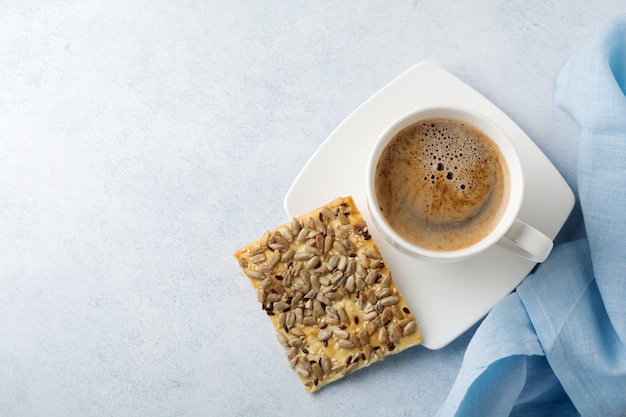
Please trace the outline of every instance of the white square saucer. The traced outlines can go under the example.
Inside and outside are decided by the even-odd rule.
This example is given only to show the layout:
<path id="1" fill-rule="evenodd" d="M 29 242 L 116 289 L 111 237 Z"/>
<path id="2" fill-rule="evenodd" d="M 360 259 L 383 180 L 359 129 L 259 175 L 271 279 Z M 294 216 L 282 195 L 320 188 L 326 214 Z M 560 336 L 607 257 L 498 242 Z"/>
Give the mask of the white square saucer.
<path id="1" fill-rule="evenodd" d="M 491 102 L 462 81 L 430 62 L 420 62 L 380 90 L 357 109 L 335 129 L 307 163 L 295 180 L 285 198 L 285 208 L 289 217 L 296 217 L 315 209 L 341 196 L 352 196 L 368 225 L 371 234 L 382 253 L 398 287 L 413 310 L 423 335 L 423 345 L 430 349 L 439 349 L 445 346 L 486 315 L 497 302 L 512 291 L 536 265 L 517 257 L 495 246 L 473 259 L 451 264 L 436 264 L 412 258 L 396 250 L 379 234 L 370 218 L 365 197 L 365 176 L 367 160 L 372 146 L 384 129 L 396 119 L 414 108 L 437 104 L 455 104 L 473 108 L 489 117 L 508 133 L 518 149 L 525 174 L 525 193 L 519 217 L 553 239 L 562 227 L 574 206 L 574 194 L 558 171 L 528 136 L 507 116 Z"/>

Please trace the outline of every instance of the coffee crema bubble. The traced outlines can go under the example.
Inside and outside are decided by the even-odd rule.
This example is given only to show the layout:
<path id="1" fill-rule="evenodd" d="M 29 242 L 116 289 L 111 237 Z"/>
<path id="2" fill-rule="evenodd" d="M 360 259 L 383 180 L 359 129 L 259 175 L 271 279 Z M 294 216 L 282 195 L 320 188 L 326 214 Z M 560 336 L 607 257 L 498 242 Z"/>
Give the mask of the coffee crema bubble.
<path id="1" fill-rule="evenodd" d="M 497 145 L 489 137 L 476 127 L 460 120 L 445 118 L 433 118 L 420 121 L 400 131 L 388 144 L 379 159 L 376 171 L 375 188 L 376 197 L 382 214 L 393 229 L 407 240 L 419 246 L 434 250 L 457 250 L 471 245 L 479 241 L 491 232 L 499 220 L 508 197 L 509 178 L 506 162 Z"/>

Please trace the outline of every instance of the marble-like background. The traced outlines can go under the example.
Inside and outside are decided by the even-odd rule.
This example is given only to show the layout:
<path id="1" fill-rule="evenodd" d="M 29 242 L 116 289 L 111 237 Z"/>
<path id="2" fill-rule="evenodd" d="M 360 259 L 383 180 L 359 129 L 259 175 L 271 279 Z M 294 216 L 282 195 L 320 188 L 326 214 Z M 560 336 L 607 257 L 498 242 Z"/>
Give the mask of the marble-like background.
<path id="1" fill-rule="evenodd" d="M 314 395 L 306 394 L 292 373 L 248 282 L 241 275 L 232 252 L 285 220 L 283 197 L 302 166 L 335 127 L 369 96 L 421 60 L 433 61 L 474 87 L 514 119 L 549 157 L 575 191 L 576 126 L 554 103 L 555 78 L 564 61 L 609 19 L 626 10 L 623 0 L 587 1 L 422 0 L 418 1 L 175 1 L 4 1 L 0 6 L 0 414 L 6 416 L 153 416 L 432 415 L 448 393 L 474 328 L 439 352 L 417 347 L 354 374 Z M 578 205 L 557 240 L 570 240 L 584 234 Z"/>

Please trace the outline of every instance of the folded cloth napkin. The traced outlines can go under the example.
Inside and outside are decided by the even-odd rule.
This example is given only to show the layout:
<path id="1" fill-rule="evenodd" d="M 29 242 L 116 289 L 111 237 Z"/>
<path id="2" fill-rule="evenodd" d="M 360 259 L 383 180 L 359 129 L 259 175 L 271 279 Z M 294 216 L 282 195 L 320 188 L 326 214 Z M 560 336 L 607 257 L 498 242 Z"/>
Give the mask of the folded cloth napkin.
<path id="1" fill-rule="evenodd" d="M 578 144 L 578 186 L 587 239 L 557 245 L 549 258 L 521 283 L 516 291 L 501 301 L 482 322 L 469 345 L 459 374 L 448 397 L 437 413 L 441 416 L 571 416 L 626 416 L 626 14 L 615 19 L 564 65 L 557 79 L 556 103 L 577 121 L 581 128 Z"/>

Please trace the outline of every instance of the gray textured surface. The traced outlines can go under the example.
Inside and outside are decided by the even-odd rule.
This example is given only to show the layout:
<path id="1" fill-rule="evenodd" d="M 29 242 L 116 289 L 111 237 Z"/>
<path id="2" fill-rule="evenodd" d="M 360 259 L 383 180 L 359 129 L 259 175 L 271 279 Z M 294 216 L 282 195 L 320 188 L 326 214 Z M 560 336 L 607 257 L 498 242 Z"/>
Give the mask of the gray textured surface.
<path id="1" fill-rule="evenodd" d="M 439 352 L 417 347 L 361 371 L 311 396 L 299 385 L 255 300 L 251 286 L 241 276 L 232 252 L 286 220 L 282 198 L 302 166 L 338 123 L 377 90 L 420 60 L 429 59 L 468 83 L 508 113 L 547 154 L 575 190 L 575 125 L 553 102 L 555 77 L 566 58 L 607 20 L 623 10 L 623 0 L 595 2 L 496 1 L 404 1 L 385 4 L 372 1 L 315 2 L 113 1 L 100 4 L 71 1 L 39 2 L 3 1 L 0 23 L 0 414 L 8 416 L 122 416 L 295 415 L 432 415 L 448 393 L 473 330 Z M 559 238 L 566 241 L 583 233 L 578 207 Z"/>

